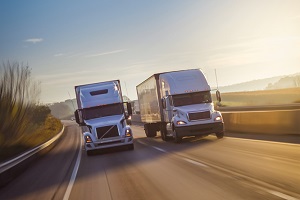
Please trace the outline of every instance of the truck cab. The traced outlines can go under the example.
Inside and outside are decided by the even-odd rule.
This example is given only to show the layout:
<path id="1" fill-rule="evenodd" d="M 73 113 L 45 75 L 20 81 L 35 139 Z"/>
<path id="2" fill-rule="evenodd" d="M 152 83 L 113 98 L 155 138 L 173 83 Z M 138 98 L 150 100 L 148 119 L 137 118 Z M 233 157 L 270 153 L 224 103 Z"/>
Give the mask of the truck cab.
<path id="1" fill-rule="evenodd" d="M 188 136 L 209 135 L 207 134 L 215 133 L 218 138 L 222 138 L 224 134 L 223 125 L 223 121 L 221 113 L 218 111 L 214 110 L 214 106 L 211 95 L 211 90 L 203 73 L 199 70 L 188 70 L 186 71 L 182 71 L 166 73 L 161 74 L 159 78 L 160 87 L 164 119 L 167 123 L 167 130 L 171 130 L 173 137 L 177 143 L 182 139 L 182 137 Z"/>
<path id="2" fill-rule="evenodd" d="M 224 135 L 224 125 L 222 116 L 220 112 L 215 110 L 211 95 L 211 89 L 207 82 L 206 78 L 200 69 L 190 69 L 188 70 L 184 70 L 167 72 L 154 74 L 136 86 L 141 117 L 141 120 L 144 124 L 145 133 L 147 137 L 155 137 L 159 131 L 163 140 L 174 138 L 176 142 L 180 142 L 183 137 L 194 136 L 205 136 L 211 134 L 215 134 L 218 138 L 222 138 Z M 217 98 L 219 102 L 221 99 L 219 91 L 217 91 Z"/>
<path id="3" fill-rule="evenodd" d="M 75 86 L 76 97 L 78 106 L 79 109 L 75 111 L 76 122 L 82 127 L 85 148 L 88 155 L 94 150 L 99 149 L 121 146 L 126 146 L 130 149 L 134 149 L 132 130 L 127 124 L 126 121 L 132 113 L 131 105 L 127 102 L 124 104 L 119 80 L 111 81 Z M 125 111 L 125 106 L 126 106 L 127 113 Z"/>

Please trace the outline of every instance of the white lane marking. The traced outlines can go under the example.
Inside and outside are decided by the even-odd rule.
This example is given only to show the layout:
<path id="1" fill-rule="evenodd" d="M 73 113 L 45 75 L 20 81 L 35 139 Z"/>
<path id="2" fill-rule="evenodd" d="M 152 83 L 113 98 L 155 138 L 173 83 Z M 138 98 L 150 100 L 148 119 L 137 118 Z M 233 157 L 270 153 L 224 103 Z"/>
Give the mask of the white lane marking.
<path id="1" fill-rule="evenodd" d="M 153 148 L 159 151 L 167 153 L 167 151 L 158 147 L 154 146 L 150 146 Z"/>
<path id="2" fill-rule="evenodd" d="M 80 163 L 81 159 L 82 149 L 82 137 L 80 134 L 80 147 L 77 158 L 72 174 L 72 175 L 69 182 L 67 189 L 64 196 L 63 200 L 68 200 L 73 186 L 76 178 Z"/>
<path id="3" fill-rule="evenodd" d="M 279 142 L 269 141 L 263 140 L 247 139 L 243 138 L 239 138 L 227 136 L 225 137 L 228 138 L 238 140 L 252 141 L 264 143 L 277 144 L 285 145 L 296 146 L 300 146 L 300 144 L 289 143 Z"/>
<path id="4" fill-rule="evenodd" d="M 137 141 L 140 143 L 146 146 L 149 146 L 157 150 L 162 152 L 167 153 L 167 151 L 161 148 L 154 146 L 144 143 L 145 142 Z"/>
<path id="5" fill-rule="evenodd" d="M 197 165 L 203 167 L 208 167 L 208 166 L 204 164 L 197 161 L 192 160 L 187 158 L 184 158 L 182 159 L 192 164 Z"/>
<path id="6" fill-rule="evenodd" d="M 141 141 L 137 140 L 137 142 L 144 145 L 149 146 L 149 145 Z"/>
<path id="7" fill-rule="evenodd" d="M 271 190 L 268 190 L 266 191 L 278 197 L 288 200 L 297 200 L 297 199 L 293 197 L 279 192 Z"/>

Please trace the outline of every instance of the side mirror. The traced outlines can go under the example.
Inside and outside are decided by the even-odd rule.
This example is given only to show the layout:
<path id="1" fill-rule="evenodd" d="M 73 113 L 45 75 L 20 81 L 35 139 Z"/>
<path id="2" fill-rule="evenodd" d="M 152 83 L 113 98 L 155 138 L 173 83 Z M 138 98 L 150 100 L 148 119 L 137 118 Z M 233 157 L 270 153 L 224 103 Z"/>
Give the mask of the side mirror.
<path id="1" fill-rule="evenodd" d="M 175 108 L 174 107 L 172 111 L 174 112 L 177 112 L 177 109 Z"/>
<path id="2" fill-rule="evenodd" d="M 84 126 L 85 124 L 83 120 L 82 114 L 82 110 L 79 109 L 74 112 L 74 113 L 76 121 L 76 124 L 77 122 L 80 126 Z"/>
<path id="3" fill-rule="evenodd" d="M 132 108 L 131 103 L 127 102 L 127 108 L 128 116 L 131 116 L 132 114 Z"/>
<path id="4" fill-rule="evenodd" d="M 216 97 L 219 103 L 220 101 L 221 103 L 221 94 L 219 90 L 217 90 L 216 93 Z"/>

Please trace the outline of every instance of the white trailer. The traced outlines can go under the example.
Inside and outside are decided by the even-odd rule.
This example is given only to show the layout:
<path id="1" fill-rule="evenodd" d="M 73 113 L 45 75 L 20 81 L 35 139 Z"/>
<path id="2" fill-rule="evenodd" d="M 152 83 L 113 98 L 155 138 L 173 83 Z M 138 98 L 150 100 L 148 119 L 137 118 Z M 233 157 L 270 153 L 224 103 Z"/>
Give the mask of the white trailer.
<path id="1" fill-rule="evenodd" d="M 93 150 L 126 145 L 130 150 L 134 149 L 132 130 L 126 123 L 126 119 L 132 114 L 132 111 L 130 103 L 124 103 L 123 100 L 121 88 L 119 80 L 110 81 L 90 84 L 75 86 L 75 91 L 78 108 L 75 112 L 76 123 L 83 127 L 83 136 L 86 149 L 88 156 Z M 127 106 L 127 112 L 125 112 L 124 104 Z"/>
<path id="2" fill-rule="evenodd" d="M 224 127 L 222 115 L 219 111 L 214 110 L 214 106 L 212 102 L 211 93 L 211 89 L 202 71 L 198 69 L 193 69 L 187 70 L 169 72 L 154 74 L 136 87 L 140 110 L 141 116 L 141 121 L 144 122 L 144 129 L 147 137 L 154 137 L 157 135 L 157 131 L 160 131 L 163 140 L 167 140 L 173 137 L 176 142 L 180 142 L 183 137 L 190 136 L 196 136 L 214 134 L 219 138 L 224 137 Z M 220 101 L 220 94 L 217 90 L 218 96 Z"/>

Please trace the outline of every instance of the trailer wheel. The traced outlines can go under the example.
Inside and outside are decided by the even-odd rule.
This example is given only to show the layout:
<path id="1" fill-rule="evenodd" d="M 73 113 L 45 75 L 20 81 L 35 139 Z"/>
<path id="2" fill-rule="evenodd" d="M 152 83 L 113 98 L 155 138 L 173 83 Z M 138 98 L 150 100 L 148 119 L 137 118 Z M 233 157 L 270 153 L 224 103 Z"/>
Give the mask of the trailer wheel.
<path id="1" fill-rule="evenodd" d="M 218 139 L 220 139 L 224 137 L 224 132 L 220 132 L 215 134 Z"/>
<path id="2" fill-rule="evenodd" d="M 154 126 L 151 126 L 151 124 L 145 124 L 144 127 L 145 132 L 147 137 L 155 137 L 157 135 L 156 130 Z"/>

